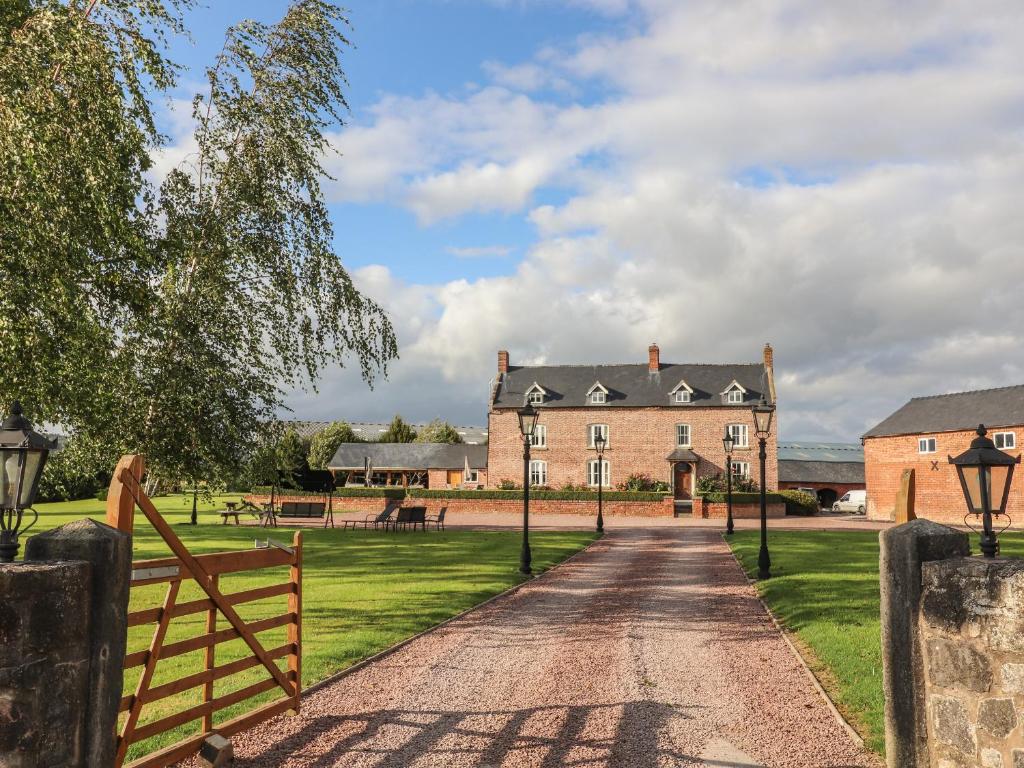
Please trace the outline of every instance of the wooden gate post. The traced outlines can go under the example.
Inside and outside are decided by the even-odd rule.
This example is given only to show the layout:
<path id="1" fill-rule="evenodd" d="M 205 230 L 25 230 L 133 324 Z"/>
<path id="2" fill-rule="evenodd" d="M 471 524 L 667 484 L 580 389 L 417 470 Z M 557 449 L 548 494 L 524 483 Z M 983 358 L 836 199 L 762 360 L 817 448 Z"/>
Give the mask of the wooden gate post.
<path id="1" fill-rule="evenodd" d="M 119 461 L 114 471 L 107 495 L 106 520 L 107 524 L 117 529 L 130 534 L 133 530 L 133 525 L 135 502 L 133 493 L 122 481 L 123 474 L 126 470 L 134 477 L 136 484 L 140 485 L 144 469 L 144 460 L 142 455 L 123 455 Z"/>

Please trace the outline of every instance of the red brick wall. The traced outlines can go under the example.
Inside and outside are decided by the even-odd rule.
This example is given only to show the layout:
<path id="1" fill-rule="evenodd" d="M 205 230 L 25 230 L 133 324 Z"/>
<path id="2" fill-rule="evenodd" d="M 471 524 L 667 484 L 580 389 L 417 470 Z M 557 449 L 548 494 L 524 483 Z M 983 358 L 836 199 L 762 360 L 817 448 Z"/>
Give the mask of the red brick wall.
<path id="1" fill-rule="evenodd" d="M 454 487 L 461 487 L 461 485 L 451 486 L 448 483 L 448 470 L 444 469 L 432 469 L 428 471 L 428 484 L 430 489 L 439 490 L 443 490 L 450 489 Z M 478 470 L 478 481 L 480 485 L 486 486 L 487 480 L 487 470 Z M 461 473 L 465 470 L 459 470 Z"/>
<path id="2" fill-rule="evenodd" d="M 916 516 L 947 523 L 962 523 L 966 510 L 963 494 L 954 467 L 948 463 L 948 455 L 954 456 L 966 450 L 976 435 L 975 430 L 932 434 L 869 438 L 864 441 L 867 497 L 867 518 L 879 520 L 894 520 L 895 504 L 903 469 L 915 468 Z M 1017 468 L 1006 510 L 1015 521 L 1024 521 L 1024 478 Z M 936 453 L 918 454 L 918 437 L 936 437 Z M 1011 431 L 1015 433 L 1017 446 L 1021 446 L 1024 439 L 1024 426 L 990 430 L 990 435 L 996 431 Z M 1013 456 L 1019 454 L 1019 448 L 1009 451 Z M 937 469 L 933 469 L 933 462 L 937 462 Z"/>
<path id="3" fill-rule="evenodd" d="M 727 515 L 727 502 L 709 502 L 702 498 L 694 500 L 694 516 L 707 519 L 712 518 L 720 518 L 725 519 Z M 733 519 L 760 519 L 760 502 L 739 504 L 734 502 L 733 507 Z M 769 518 L 780 518 L 785 516 L 785 503 L 775 502 L 777 503 L 768 502 L 765 515 Z"/>
<path id="4" fill-rule="evenodd" d="M 724 472 L 725 457 L 721 442 L 726 424 L 743 423 L 748 425 L 750 448 L 735 450 L 733 460 L 749 462 L 752 477 L 757 479 L 759 473 L 757 441 L 751 412 L 748 406 L 706 408 L 692 407 L 609 408 L 593 407 L 560 409 L 542 408 L 538 423 L 547 425 L 547 449 L 533 447 L 531 459 L 547 461 L 547 484 L 556 489 L 569 482 L 576 484 L 586 483 L 586 461 L 596 458 L 595 450 L 588 447 L 588 424 L 601 423 L 609 425 L 609 439 L 604 458 L 610 463 L 610 478 L 612 488 L 635 472 L 645 472 L 655 479 L 672 484 L 672 467 L 665 457 L 676 448 L 676 423 L 688 423 L 691 429 L 691 449 L 702 459 L 697 468 L 696 477 Z M 510 479 L 521 485 L 523 477 L 522 444 L 515 409 L 495 409 L 489 413 L 488 487 L 497 487 L 502 479 Z M 773 422 L 773 432 L 767 443 L 766 485 L 769 490 L 777 487 L 777 424 Z"/>
<path id="5" fill-rule="evenodd" d="M 448 507 L 447 516 L 456 516 L 460 513 L 506 513 L 521 514 L 523 506 L 522 500 L 488 499 L 406 498 L 401 506 L 426 506 L 429 514 L 436 514 L 441 507 Z M 647 517 L 671 517 L 674 513 L 673 501 L 670 496 L 661 501 L 603 501 L 603 515 L 608 516 Z M 532 514 L 565 514 L 597 517 L 597 501 L 565 501 L 530 499 L 530 509 Z M 370 497 L 346 497 L 335 495 L 332 508 L 339 515 L 349 511 L 369 514 L 382 511 L 390 499 Z M 275 501 L 316 501 L 308 497 L 285 497 L 275 497 Z M 269 496 L 250 496 L 245 498 L 256 504 L 269 502 Z"/>

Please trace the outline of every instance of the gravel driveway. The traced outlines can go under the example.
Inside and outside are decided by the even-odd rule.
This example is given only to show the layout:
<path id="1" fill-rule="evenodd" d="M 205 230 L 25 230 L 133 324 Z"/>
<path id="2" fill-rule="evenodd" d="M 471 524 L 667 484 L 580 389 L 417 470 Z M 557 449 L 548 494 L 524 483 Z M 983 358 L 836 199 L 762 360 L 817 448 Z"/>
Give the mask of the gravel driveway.
<path id="1" fill-rule="evenodd" d="M 875 758 L 858 747 L 831 714 L 762 609 L 717 531 L 693 528 L 616 530 L 569 563 L 517 591 L 306 697 L 300 717 L 281 717 L 234 738 L 237 766 L 325 768 L 333 766 L 387 767 L 426 766 L 490 768 L 580 766 L 715 766 L 798 766 L 812 768 L 879 765 Z"/>

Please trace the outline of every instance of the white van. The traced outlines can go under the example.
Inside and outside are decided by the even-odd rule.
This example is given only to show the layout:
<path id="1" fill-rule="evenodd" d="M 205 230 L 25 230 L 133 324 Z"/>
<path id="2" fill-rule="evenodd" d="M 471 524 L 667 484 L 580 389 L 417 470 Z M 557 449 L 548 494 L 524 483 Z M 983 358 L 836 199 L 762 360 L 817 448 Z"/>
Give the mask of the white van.
<path id="1" fill-rule="evenodd" d="M 834 503 L 832 508 L 834 512 L 852 512 L 860 514 L 865 514 L 866 510 L 866 490 L 854 490 L 847 493 Z"/>

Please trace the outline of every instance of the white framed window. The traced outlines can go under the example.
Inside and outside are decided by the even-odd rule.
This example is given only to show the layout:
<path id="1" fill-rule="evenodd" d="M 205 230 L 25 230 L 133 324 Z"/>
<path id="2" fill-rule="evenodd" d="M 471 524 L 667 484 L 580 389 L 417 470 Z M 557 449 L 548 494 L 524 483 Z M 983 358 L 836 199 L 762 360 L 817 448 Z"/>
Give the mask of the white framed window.
<path id="1" fill-rule="evenodd" d="M 607 424 L 592 424 L 588 426 L 588 444 L 590 448 L 595 448 L 595 439 L 599 434 L 603 435 L 607 447 L 609 440 L 609 429 Z"/>
<path id="2" fill-rule="evenodd" d="M 729 424 L 727 427 L 734 440 L 734 446 L 738 448 L 745 448 L 749 447 L 749 432 L 748 425 L 744 424 Z"/>
<path id="3" fill-rule="evenodd" d="M 603 487 L 610 487 L 610 464 L 607 460 L 601 461 L 595 459 L 588 461 L 587 468 L 587 481 L 589 486 L 596 487 L 600 484 Z M 599 481 L 599 472 L 601 476 Z"/>
<path id="4" fill-rule="evenodd" d="M 691 392 L 684 390 L 677 390 L 674 394 L 674 401 L 677 403 L 691 403 Z"/>
<path id="5" fill-rule="evenodd" d="M 543 404 L 544 400 L 544 393 L 539 391 L 535 390 L 528 393 L 528 400 L 531 405 L 536 405 Z"/>
<path id="6" fill-rule="evenodd" d="M 607 393 L 600 391 L 595 391 L 590 394 L 590 404 L 605 404 L 607 401 Z"/>
<path id="7" fill-rule="evenodd" d="M 473 483 L 478 483 L 479 479 L 478 470 L 470 470 L 469 474 L 468 474 L 466 482 Z"/>
<path id="8" fill-rule="evenodd" d="M 547 461 L 533 460 L 530 463 L 530 482 L 531 486 L 545 485 L 547 482 Z"/>
<path id="9" fill-rule="evenodd" d="M 546 437 L 546 425 L 540 424 L 535 424 L 534 431 L 531 436 L 530 441 L 531 446 L 537 448 L 547 448 Z"/>
<path id="10" fill-rule="evenodd" d="M 749 462 L 737 461 L 733 461 L 731 465 L 731 469 L 733 477 L 747 479 L 750 477 L 750 466 Z"/>
<path id="11" fill-rule="evenodd" d="M 691 429 L 689 424 L 676 424 L 676 444 L 680 447 L 691 447 Z"/>
<path id="12" fill-rule="evenodd" d="M 731 389 L 727 394 L 727 402 L 730 404 L 742 404 L 744 401 L 744 393 L 737 389 Z"/>
<path id="13" fill-rule="evenodd" d="M 1003 450 L 1015 449 L 1016 445 L 1016 438 L 1014 432 L 996 432 L 993 436 L 993 440 L 996 448 Z"/>
<path id="14" fill-rule="evenodd" d="M 937 449 L 936 438 L 933 437 L 929 438 L 920 438 L 918 442 L 918 449 L 920 454 L 935 453 Z"/>

